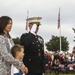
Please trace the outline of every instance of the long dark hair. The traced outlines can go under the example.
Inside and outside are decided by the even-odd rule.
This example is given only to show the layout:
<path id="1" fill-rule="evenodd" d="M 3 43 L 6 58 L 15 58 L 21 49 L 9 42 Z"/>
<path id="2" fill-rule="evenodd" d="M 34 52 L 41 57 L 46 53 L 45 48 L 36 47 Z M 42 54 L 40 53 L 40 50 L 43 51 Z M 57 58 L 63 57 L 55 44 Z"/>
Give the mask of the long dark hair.
<path id="1" fill-rule="evenodd" d="M 4 30 L 7 25 L 11 19 L 11 21 L 13 20 L 9 17 L 7 16 L 3 16 L 1 17 L 0 18 L 0 35 L 3 35 L 4 34 Z M 9 33 L 8 32 L 8 34 L 9 34 Z"/>

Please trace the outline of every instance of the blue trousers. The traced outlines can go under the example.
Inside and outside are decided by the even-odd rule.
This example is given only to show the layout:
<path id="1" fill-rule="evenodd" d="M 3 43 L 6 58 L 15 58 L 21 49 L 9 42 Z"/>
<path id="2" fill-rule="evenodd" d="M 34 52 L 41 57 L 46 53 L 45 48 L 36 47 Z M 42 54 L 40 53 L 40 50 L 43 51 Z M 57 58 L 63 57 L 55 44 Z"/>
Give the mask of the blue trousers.
<path id="1" fill-rule="evenodd" d="M 26 75 L 42 75 L 42 73 L 29 73 Z"/>
<path id="2" fill-rule="evenodd" d="M 22 75 L 23 74 L 20 70 L 19 73 L 15 73 L 14 75 Z"/>

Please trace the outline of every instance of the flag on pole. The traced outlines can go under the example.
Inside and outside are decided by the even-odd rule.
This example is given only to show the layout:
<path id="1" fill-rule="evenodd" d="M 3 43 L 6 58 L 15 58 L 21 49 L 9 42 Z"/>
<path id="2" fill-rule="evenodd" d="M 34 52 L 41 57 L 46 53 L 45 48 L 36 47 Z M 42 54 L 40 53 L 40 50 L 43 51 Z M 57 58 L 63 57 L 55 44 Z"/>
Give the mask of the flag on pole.
<path id="1" fill-rule="evenodd" d="M 58 18 L 58 30 L 60 27 L 60 52 L 61 50 L 61 30 L 60 19 L 60 8 L 59 6 Z"/>
<path id="2" fill-rule="evenodd" d="M 60 9 L 59 7 L 58 19 L 58 30 L 60 27 Z"/>

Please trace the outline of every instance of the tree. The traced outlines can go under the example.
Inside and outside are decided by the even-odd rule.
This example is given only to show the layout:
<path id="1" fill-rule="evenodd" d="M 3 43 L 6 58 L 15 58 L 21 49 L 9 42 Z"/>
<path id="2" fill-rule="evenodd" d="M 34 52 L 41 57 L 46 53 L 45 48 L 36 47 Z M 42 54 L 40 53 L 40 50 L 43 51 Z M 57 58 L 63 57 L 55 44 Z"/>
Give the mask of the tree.
<path id="1" fill-rule="evenodd" d="M 52 36 L 52 39 L 49 40 L 49 42 L 45 43 L 46 47 L 48 51 L 60 51 L 60 37 L 56 36 Z M 69 45 L 68 47 L 69 44 L 67 40 L 68 39 L 63 36 L 61 36 L 61 47 L 62 51 L 68 51 L 69 49 Z"/>
<path id="2" fill-rule="evenodd" d="M 75 43 L 75 37 L 74 35 L 74 40 L 73 40 Z"/>
<path id="3" fill-rule="evenodd" d="M 14 43 L 16 44 L 20 44 L 20 40 L 19 37 L 15 37 L 17 38 L 13 38 Z"/>
<path id="4" fill-rule="evenodd" d="M 72 29 L 74 32 L 75 34 L 75 28 L 72 28 Z M 75 43 L 75 37 L 74 35 L 74 40 L 73 40 Z"/>
<path id="5" fill-rule="evenodd" d="M 73 50 L 75 53 L 75 47 L 74 45 Z"/>

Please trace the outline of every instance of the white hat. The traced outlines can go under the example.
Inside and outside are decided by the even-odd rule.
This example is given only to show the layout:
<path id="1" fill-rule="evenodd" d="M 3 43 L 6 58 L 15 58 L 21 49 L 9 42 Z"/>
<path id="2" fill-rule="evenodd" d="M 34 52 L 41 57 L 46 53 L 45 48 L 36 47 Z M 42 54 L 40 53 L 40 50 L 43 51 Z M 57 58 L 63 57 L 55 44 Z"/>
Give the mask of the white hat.
<path id="1" fill-rule="evenodd" d="M 29 24 L 32 23 L 30 24 L 35 24 L 40 25 L 40 19 L 41 21 L 42 17 L 30 17 L 32 18 L 27 18 L 26 20 Z"/>

